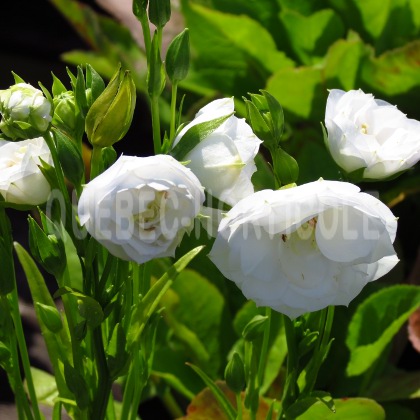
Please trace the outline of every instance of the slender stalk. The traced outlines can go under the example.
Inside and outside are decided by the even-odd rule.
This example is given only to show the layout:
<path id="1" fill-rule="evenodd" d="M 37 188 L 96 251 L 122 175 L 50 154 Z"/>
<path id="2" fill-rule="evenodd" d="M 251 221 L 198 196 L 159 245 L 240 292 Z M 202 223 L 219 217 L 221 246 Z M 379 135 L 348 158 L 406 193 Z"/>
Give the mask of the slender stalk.
<path id="1" fill-rule="evenodd" d="M 295 331 L 294 324 L 285 314 L 283 317 L 285 329 L 287 346 L 288 350 L 287 361 L 287 370 L 286 381 L 282 397 L 281 406 L 279 413 L 278 419 L 282 418 L 285 409 L 286 409 L 295 401 L 297 397 L 296 392 L 296 384 L 298 369 L 298 362 L 297 353 Z"/>
<path id="2" fill-rule="evenodd" d="M 163 396 L 163 401 L 165 406 L 168 410 L 173 418 L 179 418 L 183 417 L 184 414 L 172 394 L 169 388 L 167 388 L 164 393 Z"/>
<path id="3" fill-rule="evenodd" d="M 22 322 L 19 310 L 19 305 L 16 285 L 15 283 L 15 288 L 9 295 L 9 299 L 11 310 L 11 314 L 15 328 L 15 332 L 21 357 L 22 364 L 24 371 L 28 390 L 31 402 L 35 420 L 40 420 L 41 416 L 36 395 L 34 386 L 26 343 L 23 330 Z"/>
<path id="4" fill-rule="evenodd" d="M 141 24 L 143 34 L 145 46 L 147 61 L 149 62 L 150 57 L 151 43 L 151 37 L 149 23 L 148 19 L 147 14 L 145 14 L 139 18 L 139 20 Z"/>
<path id="5" fill-rule="evenodd" d="M 121 419 L 128 419 L 129 417 L 130 408 L 133 397 L 134 391 L 135 370 L 132 366 L 129 370 L 124 389 L 123 400 L 122 404 Z"/>
<path id="6" fill-rule="evenodd" d="M 105 419 L 106 412 L 111 391 L 112 381 L 109 375 L 105 354 L 104 349 L 104 345 L 102 335 L 101 326 L 94 328 L 92 333 L 93 337 L 93 344 L 98 376 L 98 384 L 96 393 L 93 404 L 92 414 L 96 420 L 101 420 Z"/>
<path id="7" fill-rule="evenodd" d="M 241 394 L 239 391 L 236 395 L 237 414 L 236 420 L 242 420 L 242 401 Z"/>
<path id="8" fill-rule="evenodd" d="M 258 386 L 261 394 L 262 383 L 263 385 L 264 374 L 266 363 L 267 358 L 269 341 L 270 333 L 271 320 L 272 312 L 270 307 L 266 307 L 266 315 L 268 318 L 265 327 L 263 335 L 263 339 L 258 369 Z"/>
<path id="9" fill-rule="evenodd" d="M 160 123 L 159 106 L 158 97 L 152 97 L 151 100 L 151 109 L 152 123 L 153 137 L 154 151 L 155 155 L 160 154 L 161 152 L 161 142 Z"/>
<path id="10" fill-rule="evenodd" d="M 170 131 L 170 136 L 169 138 L 171 142 L 174 140 L 175 133 L 176 113 L 177 93 L 178 82 L 174 82 L 172 85 L 171 102 L 171 110 Z"/>
<path id="11" fill-rule="evenodd" d="M 90 179 L 92 180 L 101 173 L 102 159 L 102 148 L 94 146 L 92 151 L 91 160 L 91 164 Z"/>

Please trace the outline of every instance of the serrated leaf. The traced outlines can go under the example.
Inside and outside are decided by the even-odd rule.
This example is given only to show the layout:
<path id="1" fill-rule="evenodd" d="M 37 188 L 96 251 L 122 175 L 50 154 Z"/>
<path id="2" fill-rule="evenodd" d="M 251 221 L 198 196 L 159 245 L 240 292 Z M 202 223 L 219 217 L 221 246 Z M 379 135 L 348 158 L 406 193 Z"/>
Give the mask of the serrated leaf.
<path id="1" fill-rule="evenodd" d="M 412 313 L 420 306 L 420 287 L 416 286 L 402 285 L 396 285 L 382 290 L 368 297 L 363 303 L 359 305 L 354 314 L 350 323 L 347 337 L 346 344 L 350 351 L 350 359 L 347 369 L 347 375 L 352 376 L 359 375 L 367 371 L 372 365 L 381 355 L 394 336 Z"/>

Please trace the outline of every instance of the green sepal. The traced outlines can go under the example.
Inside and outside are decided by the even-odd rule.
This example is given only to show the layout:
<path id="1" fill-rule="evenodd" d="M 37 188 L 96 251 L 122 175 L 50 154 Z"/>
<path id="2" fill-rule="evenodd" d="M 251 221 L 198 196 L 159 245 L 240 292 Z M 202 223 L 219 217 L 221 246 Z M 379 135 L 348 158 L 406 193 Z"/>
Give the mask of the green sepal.
<path id="1" fill-rule="evenodd" d="M 164 88 L 166 80 L 164 66 L 161 59 L 159 41 L 156 31 L 152 40 L 151 46 L 150 59 L 146 84 L 147 82 L 148 93 L 151 98 L 155 98 L 160 96 Z"/>
<path id="2" fill-rule="evenodd" d="M 163 28 L 170 19 L 171 13 L 171 5 L 170 0 L 149 0 L 149 18 L 150 22 L 154 24 L 158 28 Z"/>
<path id="3" fill-rule="evenodd" d="M 82 68 L 79 65 L 77 68 L 77 76 L 74 88 L 74 92 L 76 103 L 81 114 L 84 119 L 87 114 L 89 108 L 87 102 L 86 91 L 85 80 Z"/>
<path id="4" fill-rule="evenodd" d="M 59 190 L 59 186 L 56 174 L 54 167 L 47 162 L 45 161 L 41 158 L 39 158 L 41 165 L 37 165 L 42 173 L 49 183 L 51 187 L 51 190 Z"/>
<path id="5" fill-rule="evenodd" d="M 174 38 L 170 44 L 167 51 L 165 63 L 167 73 L 169 78 L 172 83 L 177 83 L 185 79 L 188 73 L 190 62 L 190 55 L 189 32 L 188 28 L 187 28 Z"/>
<path id="6" fill-rule="evenodd" d="M 53 96 L 55 97 L 68 91 L 68 90 L 58 77 L 55 76 L 53 72 L 52 74 L 51 72 L 53 80 L 52 89 Z"/>
<path id="7" fill-rule="evenodd" d="M 110 147 L 106 147 L 102 148 L 101 153 L 103 168 L 104 171 L 114 164 L 117 159 L 117 153 L 113 147 L 109 146 Z"/>
<path id="8" fill-rule="evenodd" d="M 43 268 L 48 272 L 58 277 L 62 275 L 66 266 L 66 256 L 63 242 L 59 237 L 59 235 L 51 234 L 46 234 L 32 217 L 33 216 L 28 216 L 29 234 L 29 245 L 32 255 Z"/>
<path id="9" fill-rule="evenodd" d="M 56 144 L 58 157 L 65 176 L 74 186 L 79 187 L 83 178 L 85 168 L 82 156 L 79 149 L 71 139 L 59 130 L 54 130 L 52 131 Z"/>
<path id="10" fill-rule="evenodd" d="M 267 103 L 272 123 L 272 132 L 274 139 L 278 142 L 282 135 L 284 128 L 284 115 L 283 110 L 279 102 L 270 94 L 266 90 L 261 90 L 261 94 L 262 93 Z"/>
<path id="11" fill-rule="evenodd" d="M 247 110 L 247 116 L 253 131 L 259 139 L 269 143 L 272 139 L 272 134 L 269 126 L 254 103 L 244 98 L 245 103 Z"/>
<path id="12" fill-rule="evenodd" d="M 263 334 L 268 317 L 260 315 L 256 315 L 247 323 L 242 332 L 242 337 L 245 339 L 243 340 L 251 342 L 254 341 L 258 338 Z"/>
<path id="13" fill-rule="evenodd" d="M 188 129 L 188 131 L 184 134 L 180 140 L 173 148 L 170 153 L 173 157 L 179 161 L 183 161 L 188 154 L 203 140 L 206 138 L 219 127 L 229 118 L 234 114 L 232 112 L 231 114 L 214 119 L 210 121 L 206 121 L 202 123 L 197 124 Z"/>
<path id="14" fill-rule="evenodd" d="M 280 185 L 296 183 L 299 175 L 299 167 L 297 161 L 290 155 L 281 148 L 279 147 L 274 151 L 272 152 L 273 164 L 273 171 Z"/>
<path id="15" fill-rule="evenodd" d="M 21 77 L 12 71 L 11 73 L 12 73 L 14 80 L 15 84 L 24 83 L 26 83 Z"/>
<path id="16" fill-rule="evenodd" d="M 246 385 L 245 372 L 244 363 L 242 359 L 238 353 L 234 351 L 234 353 L 227 365 L 224 374 L 226 383 L 231 390 L 236 394 L 240 393 L 244 389 Z"/>
<path id="17" fill-rule="evenodd" d="M 125 374 L 128 368 L 130 360 L 130 356 L 126 349 L 126 338 L 124 330 L 119 322 L 114 328 L 113 332 L 106 351 L 107 362 L 108 368 L 111 378 L 115 379 L 124 374 Z"/>
<path id="18" fill-rule="evenodd" d="M 61 317 L 59 312 L 55 306 L 46 305 L 36 301 L 36 304 L 41 321 L 45 326 L 45 327 L 53 333 L 58 333 L 63 327 Z"/>
<path id="19" fill-rule="evenodd" d="M 88 107 L 90 107 L 97 98 L 101 95 L 105 88 L 105 84 L 102 78 L 94 69 L 90 64 L 86 64 L 86 88 L 90 90 L 90 96 L 88 102 Z"/>

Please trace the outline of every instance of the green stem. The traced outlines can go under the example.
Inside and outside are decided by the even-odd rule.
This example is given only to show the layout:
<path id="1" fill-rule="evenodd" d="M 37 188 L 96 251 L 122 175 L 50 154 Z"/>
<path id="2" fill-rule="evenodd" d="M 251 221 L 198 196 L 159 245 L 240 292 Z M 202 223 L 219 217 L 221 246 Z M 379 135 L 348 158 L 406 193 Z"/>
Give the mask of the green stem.
<path id="1" fill-rule="evenodd" d="M 154 151 L 155 155 L 160 154 L 161 152 L 161 142 L 160 123 L 159 108 L 159 104 L 158 97 L 152 97 L 151 100 L 151 109 L 152 123 L 153 137 Z"/>
<path id="2" fill-rule="evenodd" d="M 184 414 L 172 394 L 169 388 L 167 388 L 164 393 L 163 396 L 163 401 L 165 406 L 168 410 L 173 418 L 179 418 L 183 417 Z"/>
<path id="3" fill-rule="evenodd" d="M 59 188 L 66 202 L 66 206 L 69 205 L 71 210 L 70 200 L 67 188 L 65 184 L 64 176 L 61 165 L 59 160 L 57 151 L 54 140 L 50 132 L 47 132 L 43 137 L 46 142 L 51 153 L 52 158 Z"/>
<path id="4" fill-rule="evenodd" d="M 92 152 L 91 159 L 91 163 L 90 180 L 92 180 L 102 172 L 102 148 L 94 146 Z"/>
<path id="5" fill-rule="evenodd" d="M 283 315 L 285 330 L 288 353 L 287 358 L 287 370 L 286 381 L 282 397 L 281 408 L 278 418 L 282 418 L 284 410 L 288 408 L 298 397 L 296 390 L 296 385 L 298 369 L 298 361 L 296 343 L 295 330 L 294 323 L 285 315 Z"/>
<path id="6" fill-rule="evenodd" d="M 241 394 L 239 391 L 236 395 L 237 415 L 236 420 L 242 420 L 242 401 Z"/>
<path id="7" fill-rule="evenodd" d="M 28 390 L 31 402 L 35 420 L 40 420 L 41 416 L 35 391 L 34 384 L 32 376 L 28 353 L 23 330 L 22 322 L 19 310 L 19 305 L 16 285 L 15 283 L 15 288 L 9 295 L 11 311 L 11 314 L 15 328 L 15 332 L 18 345 L 21 357 L 22 364 L 24 371 Z"/>
<path id="8" fill-rule="evenodd" d="M 258 369 L 258 386 L 261 394 L 261 389 L 263 384 L 264 374 L 267 358 L 269 341 L 270 333 L 271 320 L 272 312 L 270 307 L 266 307 L 266 312 L 267 320 L 264 331 L 263 335 L 263 339 Z"/>
<path id="9" fill-rule="evenodd" d="M 173 142 L 175 134 L 176 116 L 177 91 L 178 84 L 179 83 L 175 82 L 172 85 L 171 106 L 171 110 L 170 131 L 170 136 L 169 138 L 171 142 Z"/>
<path id="10" fill-rule="evenodd" d="M 98 376 L 98 385 L 93 405 L 92 414 L 96 420 L 101 420 L 105 419 L 106 412 L 112 385 L 112 381 L 109 375 L 106 358 L 104 350 L 104 345 L 102 336 L 101 325 L 93 329 L 93 343 Z"/>
<path id="11" fill-rule="evenodd" d="M 134 370 L 132 365 L 129 371 L 126 381 L 124 389 L 123 400 L 122 404 L 121 419 L 128 419 L 130 410 L 131 403 L 133 399 L 135 384 L 134 385 L 135 368 Z M 133 354 L 133 360 L 135 356 Z"/>
<path id="12" fill-rule="evenodd" d="M 151 42 L 151 37 L 149 23 L 148 18 L 146 12 L 144 15 L 139 18 L 139 20 L 141 24 L 144 40 L 146 53 L 147 60 L 149 63 L 150 58 Z"/>

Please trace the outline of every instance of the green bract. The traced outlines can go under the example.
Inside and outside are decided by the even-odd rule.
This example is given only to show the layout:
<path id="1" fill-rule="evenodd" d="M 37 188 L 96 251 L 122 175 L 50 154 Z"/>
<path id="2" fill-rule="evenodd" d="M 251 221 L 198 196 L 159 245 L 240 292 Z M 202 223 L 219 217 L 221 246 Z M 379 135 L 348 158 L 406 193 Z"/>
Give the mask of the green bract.
<path id="1" fill-rule="evenodd" d="M 87 113 L 85 125 L 86 133 L 91 144 L 96 147 L 107 147 L 112 145 L 122 139 L 127 132 L 131 124 L 135 107 L 136 97 L 136 89 L 129 71 L 124 71 L 120 68 L 115 74 L 101 95 L 96 99 Z"/>
<path id="2" fill-rule="evenodd" d="M 12 140 L 30 139 L 42 135 L 48 130 L 52 117 L 52 109 L 51 104 L 41 91 L 26 83 L 17 83 L 8 89 L 0 91 L 0 113 L 2 117 L 0 124 L 0 130 L 4 133 L 6 137 Z"/>

